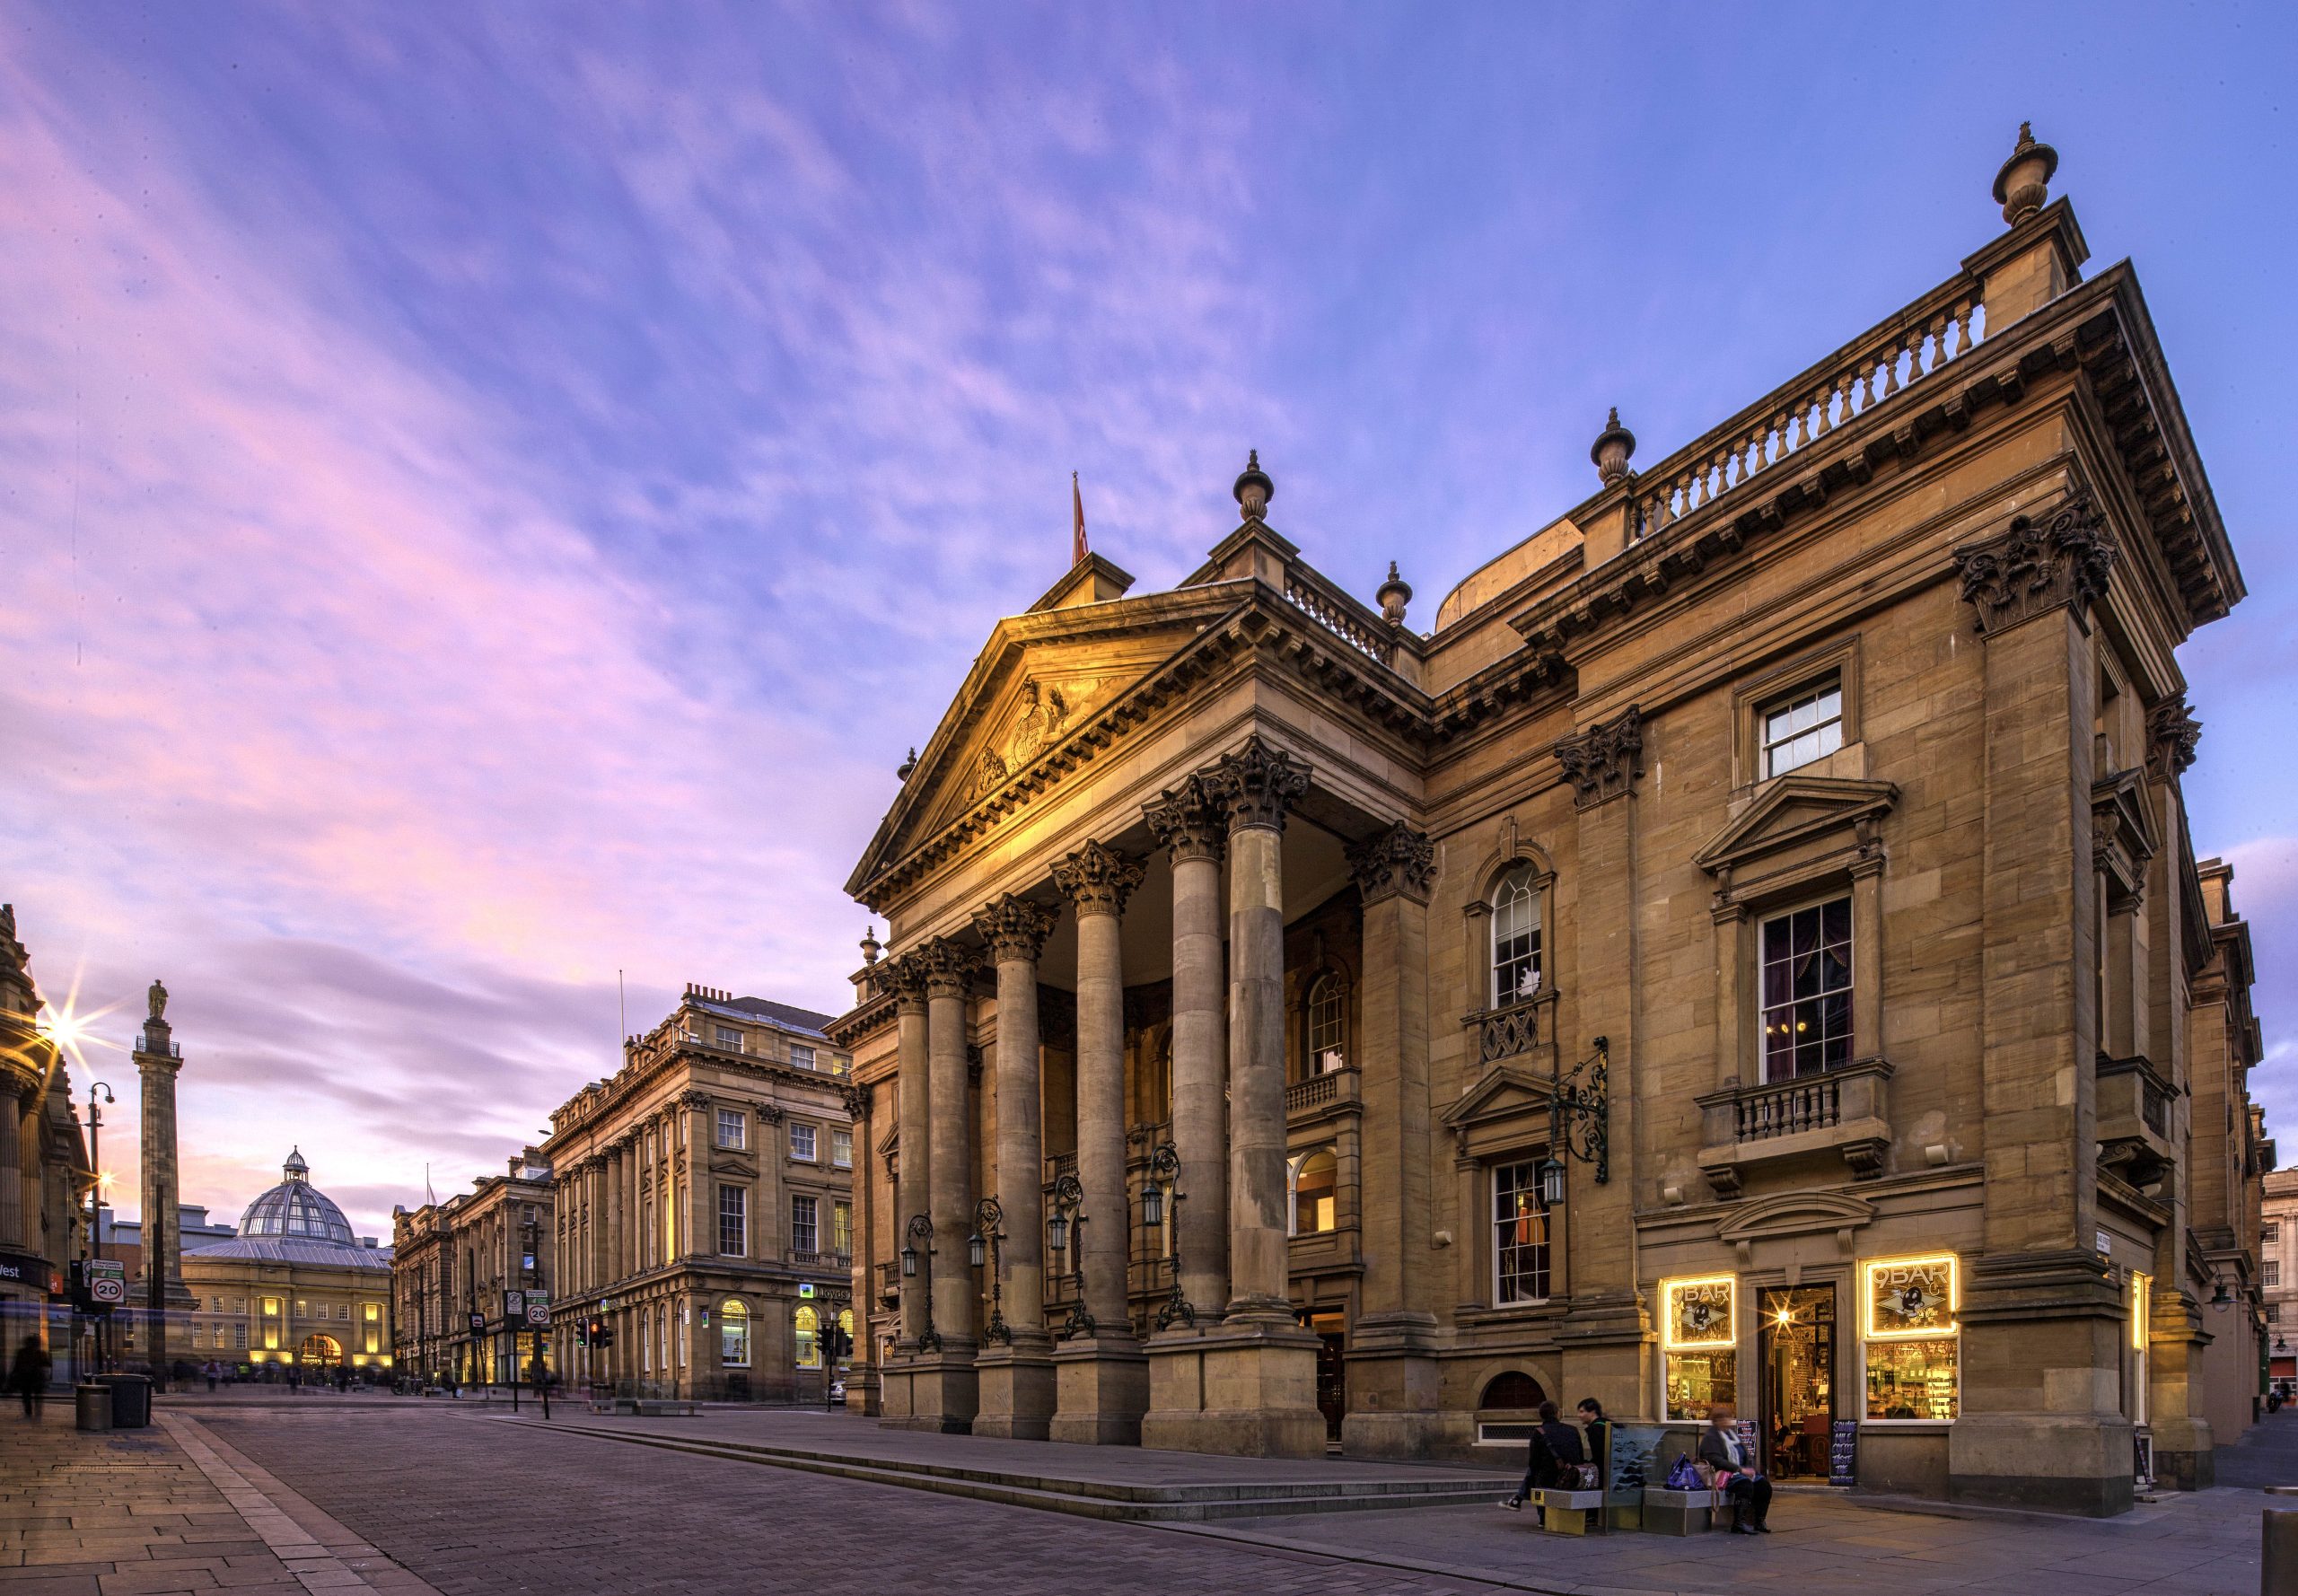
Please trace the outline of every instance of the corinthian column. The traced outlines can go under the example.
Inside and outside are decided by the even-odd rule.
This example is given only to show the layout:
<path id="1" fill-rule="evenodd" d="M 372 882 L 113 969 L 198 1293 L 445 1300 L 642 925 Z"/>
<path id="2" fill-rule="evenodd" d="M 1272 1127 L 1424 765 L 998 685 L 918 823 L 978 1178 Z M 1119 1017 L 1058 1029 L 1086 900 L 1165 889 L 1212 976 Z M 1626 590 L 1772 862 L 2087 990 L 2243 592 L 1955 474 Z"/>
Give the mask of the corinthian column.
<path id="1" fill-rule="evenodd" d="M 1074 905 L 1077 916 L 1076 1041 L 1078 1179 L 1083 1193 L 1077 1217 L 1072 1220 L 1070 1247 L 1082 1250 L 1084 1311 L 1092 1322 L 1056 1353 L 1057 1394 L 1051 1439 L 1076 1443 L 1137 1444 L 1147 1399 L 1146 1365 L 1131 1325 L 1127 1285 L 1131 1215 L 1125 1171 L 1124 1026 L 1120 931 L 1123 904 L 1145 874 L 1140 863 L 1091 842 L 1054 866 L 1055 882 Z"/>
<path id="2" fill-rule="evenodd" d="M 897 1021 L 897 1211 L 893 1228 L 897 1257 L 904 1247 L 924 1251 L 925 1241 L 908 1237 L 908 1228 L 913 1217 L 927 1214 L 930 1206 L 931 1136 L 927 1009 L 925 967 L 913 953 L 892 961 Z M 899 1338 L 903 1353 L 914 1351 L 925 1333 L 929 1314 L 924 1278 L 905 1278 L 899 1294 Z"/>
<path id="3" fill-rule="evenodd" d="M 1173 951 L 1171 1057 L 1172 1139 L 1180 1167 L 1173 1213 L 1183 1296 L 1197 1308 L 1200 1320 L 1218 1316 L 1229 1299 L 1226 1114 L 1226 989 L 1219 873 L 1227 835 L 1227 815 L 1201 777 L 1193 776 L 1144 809 L 1153 833 L 1170 855 L 1173 887 Z"/>
<path id="4" fill-rule="evenodd" d="M 1229 1314 L 1292 1323 L 1287 1250 L 1284 1058 L 1284 895 L 1280 840 L 1286 814 L 1309 786 L 1308 768 L 1255 736 L 1242 750 L 1220 760 L 1206 779 L 1228 812 L 1231 862 L 1230 935 L 1231 1296 Z"/>
<path id="5" fill-rule="evenodd" d="M 973 1433 L 1025 1439 L 1047 1439 L 1055 1404 L 1055 1373 L 1044 1322 L 1043 1198 L 1037 957 L 1057 916 L 1053 909 L 1010 893 L 975 916 L 975 925 L 990 945 L 997 978 L 996 1124 L 994 1177 L 985 1184 L 1003 1212 L 995 1234 L 985 1237 L 996 1281 L 998 1316 L 988 1324 L 977 1362 L 979 1401 Z"/>
<path id="6" fill-rule="evenodd" d="M 1130 1228 L 1125 1164 L 1124 1039 L 1123 977 L 1119 943 L 1122 908 L 1145 874 L 1141 864 L 1092 842 L 1054 866 L 1055 881 L 1074 903 L 1077 917 L 1077 1047 L 1078 1174 L 1083 1189 L 1084 1298 L 1100 1336 L 1118 1333 L 1130 1324 L 1127 1285 Z"/>
<path id="7" fill-rule="evenodd" d="M 966 1238 L 969 1233 L 973 1206 L 967 1042 L 967 990 L 975 963 L 974 952 L 948 939 L 938 939 L 924 949 L 928 1010 L 932 1160 L 929 1183 L 934 1251 L 931 1293 L 934 1327 L 948 1349 L 971 1348 L 974 1293 L 966 1260 Z"/>

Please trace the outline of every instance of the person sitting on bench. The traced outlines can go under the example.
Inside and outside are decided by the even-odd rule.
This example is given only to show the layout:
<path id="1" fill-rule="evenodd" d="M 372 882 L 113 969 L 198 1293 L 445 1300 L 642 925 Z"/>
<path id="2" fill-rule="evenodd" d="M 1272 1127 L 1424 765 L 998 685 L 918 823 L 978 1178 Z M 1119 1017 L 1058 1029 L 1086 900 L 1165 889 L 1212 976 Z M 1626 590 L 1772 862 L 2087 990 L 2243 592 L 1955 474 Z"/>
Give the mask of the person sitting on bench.
<path id="1" fill-rule="evenodd" d="M 1586 1460 L 1580 1434 L 1575 1427 L 1560 1420 L 1558 1408 L 1554 1401 L 1542 1401 L 1539 1407 L 1540 1421 L 1530 1438 L 1526 1474 L 1518 1491 L 1501 1504 L 1512 1511 L 1519 1510 L 1534 1489 L 1577 1486 L 1582 1466 Z"/>
<path id="2" fill-rule="evenodd" d="M 1732 1507 L 1732 1533 L 1770 1533 L 1767 1521 L 1773 1486 L 1757 1469 L 1732 1423 L 1732 1408 L 1726 1403 L 1711 1406 L 1709 1425 L 1700 1435 L 1697 1451 L 1699 1462 L 1712 1470 L 1714 1486 Z"/>

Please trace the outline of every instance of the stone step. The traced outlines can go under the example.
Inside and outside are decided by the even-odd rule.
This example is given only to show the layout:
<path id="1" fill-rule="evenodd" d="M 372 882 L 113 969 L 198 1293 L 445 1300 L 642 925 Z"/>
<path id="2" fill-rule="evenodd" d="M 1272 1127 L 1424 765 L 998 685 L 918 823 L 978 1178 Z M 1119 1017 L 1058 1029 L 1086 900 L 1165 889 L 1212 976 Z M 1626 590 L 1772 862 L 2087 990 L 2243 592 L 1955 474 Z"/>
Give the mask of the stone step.
<path id="1" fill-rule="evenodd" d="M 1487 1477 L 1434 1476 L 1422 1480 L 1409 1476 L 1347 1480 L 1151 1484 L 1063 1479 L 1029 1474 L 645 1431 L 504 1417 L 496 1421 L 672 1451 L 1111 1521 L 1144 1522 L 1189 1522 L 1233 1518 L 1486 1504 L 1507 1494 L 1507 1483 Z"/>

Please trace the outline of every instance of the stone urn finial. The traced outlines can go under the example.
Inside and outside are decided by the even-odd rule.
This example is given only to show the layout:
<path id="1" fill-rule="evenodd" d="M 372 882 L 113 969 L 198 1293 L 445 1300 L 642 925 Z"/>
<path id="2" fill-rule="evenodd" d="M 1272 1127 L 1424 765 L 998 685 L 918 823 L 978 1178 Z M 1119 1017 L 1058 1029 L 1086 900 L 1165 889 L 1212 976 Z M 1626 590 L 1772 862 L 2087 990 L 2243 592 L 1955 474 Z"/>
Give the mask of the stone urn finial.
<path id="1" fill-rule="evenodd" d="M 2039 213 L 2047 199 L 2048 183 L 2059 161 L 2053 146 L 2035 141 L 2030 123 L 2022 122 L 2014 151 L 1997 173 L 1993 188 L 1993 197 L 2002 205 L 2004 222 L 2013 225 Z"/>
<path id="2" fill-rule="evenodd" d="M 1260 469 L 1256 450 L 1250 450 L 1247 468 L 1236 479 L 1232 491 L 1247 521 L 1259 523 L 1264 518 L 1267 506 L 1274 493 L 1273 480 Z"/>
<path id="3" fill-rule="evenodd" d="M 874 924 L 865 926 L 865 934 L 859 945 L 866 965 L 874 965 L 879 960 L 883 946 L 874 935 Z"/>
<path id="4" fill-rule="evenodd" d="M 1384 618 L 1392 627 L 1400 627 L 1404 624 L 1407 608 L 1413 595 L 1412 587 L 1401 579 L 1397 561 L 1390 560 L 1387 579 L 1376 592 L 1376 600 Z"/>
<path id="5" fill-rule="evenodd" d="M 916 748 L 911 746 L 903 762 L 897 767 L 897 779 L 906 783 L 917 767 L 918 757 Z"/>
<path id="6" fill-rule="evenodd" d="M 1608 487 L 1625 479 L 1631 474 L 1627 465 L 1636 445 L 1635 434 L 1620 424 L 1618 409 L 1615 406 L 1609 410 L 1607 425 L 1592 447 L 1591 457 L 1598 469 L 1601 482 Z"/>

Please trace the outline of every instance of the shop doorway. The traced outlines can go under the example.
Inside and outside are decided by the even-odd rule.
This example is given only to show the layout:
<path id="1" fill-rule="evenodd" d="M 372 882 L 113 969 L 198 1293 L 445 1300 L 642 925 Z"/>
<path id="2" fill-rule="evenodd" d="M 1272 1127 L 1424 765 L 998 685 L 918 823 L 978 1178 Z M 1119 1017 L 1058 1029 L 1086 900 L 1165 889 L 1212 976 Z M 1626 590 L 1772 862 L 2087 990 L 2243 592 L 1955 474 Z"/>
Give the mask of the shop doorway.
<path id="1" fill-rule="evenodd" d="M 1340 1446 L 1343 1422 L 1347 1409 L 1345 1355 L 1345 1319 L 1341 1313 L 1318 1313 L 1308 1316 L 1308 1327 L 1320 1337 L 1317 1369 L 1317 1396 L 1319 1407 L 1325 1416 L 1329 1448 Z"/>
<path id="2" fill-rule="evenodd" d="M 1828 1476 L 1834 1405 L 1837 1337 L 1836 1292 L 1832 1286 L 1770 1288 L 1760 1292 L 1761 1442 L 1765 1471 L 1777 1478 L 1823 1478 Z"/>

